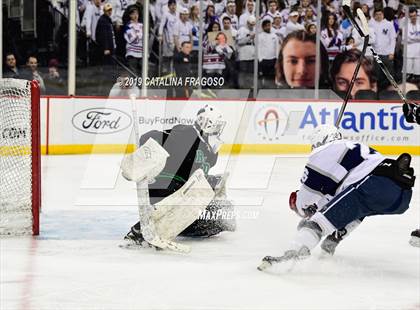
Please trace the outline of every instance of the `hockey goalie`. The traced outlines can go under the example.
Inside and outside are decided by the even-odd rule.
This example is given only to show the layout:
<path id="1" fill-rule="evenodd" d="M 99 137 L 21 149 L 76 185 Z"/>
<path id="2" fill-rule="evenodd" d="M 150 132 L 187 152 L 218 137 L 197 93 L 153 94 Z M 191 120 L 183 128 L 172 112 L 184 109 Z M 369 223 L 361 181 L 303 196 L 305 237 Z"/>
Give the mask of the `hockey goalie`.
<path id="1" fill-rule="evenodd" d="M 179 245 L 172 241 L 179 235 L 190 237 L 209 237 L 224 231 L 234 231 L 236 227 L 232 203 L 226 199 L 226 193 L 225 186 L 228 175 L 208 175 L 209 170 L 216 164 L 220 147 L 222 142 L 220 137 L 226 123 L 217 107 L 206 105 L 198 111 L 196 119 L 193 125 L 175 125 L 172 129 L 161 131 L 154 130 L 146 133 L 140 137 L 137 151 L 126 156 L 121 163 L 122 174 L 127 180 L 137 182 L 137 191 L 139 203 L 140 221 L 133 225 L 130 230 L 124 238 L 128 245 L 134 245 L 144 247 L 168 248 L 176 250 Z"/>

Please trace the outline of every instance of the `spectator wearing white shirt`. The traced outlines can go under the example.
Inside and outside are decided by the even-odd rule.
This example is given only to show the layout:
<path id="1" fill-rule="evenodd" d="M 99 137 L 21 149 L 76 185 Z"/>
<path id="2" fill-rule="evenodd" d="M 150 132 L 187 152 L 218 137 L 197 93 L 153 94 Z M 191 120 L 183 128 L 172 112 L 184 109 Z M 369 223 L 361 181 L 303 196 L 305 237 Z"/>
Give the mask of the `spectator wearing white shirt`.
<path id="1" fill-rule="evenodd" d="M 338 30 L 338 26 L 336 14 L 328 13 L 327 17 L 325 20 L 325 24 L 321 32 L 321 40 L 325 47 L 327 51 L 330 62 L 331 60 L 332 62 L 339 52 L 340 52 L 343 41 L 343 37 L 342 33 Z"/>
<path id="2" fill-rule="evenodd" d="M 240 73 L 239 76 L 239 87 L 244 88 L 248 88 L 252 86 L 253 80 L 253 65 L 254 61 L 255 49 L 255 41 L 254 43 L 256 32 L 256 18 L 252 15 L 248 17 L 246 26 L 240 28 L 237 35 L 238 54 L 239 68 Z"/>
<path id="3" fill-rule="evenodd" d="M 259 74 L 263 79 L 262 81 L 264 86 L 267 87 L 267 81 L 273 88 L 275 77 L 275 72 L 274 68 L 279 54 L 280 46 L 278 38 L 276 34 L 271 31 L 272 27 L 270 19 L 265 19 L 262 23 L 262 32 L 258 36 L 258 50 L 259 70 Z"/>
<path id="4" fill-rule="evenodd" d="M 375 9 L 374 14 L 374 19 L 369 22 L 369 24 L 374 30 L 376 40 L 373 46 L 375 50 L 383 62 L 387 67 L 391 74 L 393 74 L 393 68 L 394 54 L 396 42 L 396 34 L 395 29 L 393 23 L 389 21 L 384 19 L 384 14 L 382 9 Z M 378 89 L 381 90 L 386 88 L 389 84 L 389 83 L 385 76 L 378 66 L 376 66 L 378 81 Z"/>
<path id="5" fill-rule="evenodd" d="M 272 25 L 272 29 L 271 32 L 273 32 L 278 38 L 280 45 L 286 36 L 286 28 L 284 24 L 282 22 L 281 14 L 278 12 L 277 12 L 274 17 Z"/>
<path id="6" fill-rule="evenodd" d="M 226 0 L 213 0 L 213 2 L 215 9 L 215 13 L 217 16 L 221 16 L 225 10 L 226 6 Z"/>
<path id="7" fill-rule="evenodd" d="M 299 13 L 296 11 L 292 11 L 289 15 L 288 21 L 286 25 L 286 35 L 287 35 L 293 32 L 301 30 L 304 30 L 304 26 L 299 23 L 298 21 L 299 17 Z"/>
<path id="8" fill-rule="evenodd" d="M 103 13 L 101 5 L 101 0 L 93 0 L 87 5 L 82 21 L 81 26 L 86 28 L 86 37 L 89 39 L 93 39 L 91 40 L 96 41 L 96 28 L 98 21 L 100 17 Z"/>
<path id="9" fill-rule="evenodd" d="M 408 80 L 418 83 L 420 82 L 420 25 L 417 14 L 417 10 L 414 6 L 409 9 L 409 19 L 407 35 L 407 72 L 409 75 Z"/>
<path id="10" fill-rule="evenodd" d="M 239 20 L 235 12 L 236 10 L 236 6 L 235 1 L 231 0 L 229 0 L 226 7 L 226 12 L 221 15 L 220 19 L 221 23 L 223 22 L 224 17 L 229 17 L 231 22 L 232 28 L 236 30 L 240 29 L 239 28 Z M 223 24 L 220 25 L 222 26 L 223 29 Z"/>
<path id="11" fill-rule="evenodd" d="M 168 6 L 169 10 L 164 14 L 158 30 L 158 39 L 161 44 L 163 61 L 162 67 L 162 71 L 166 73 L 172 71 L 171 67 L 171 63 L 175 48 L 174 35 L 174 30 L 175 26 L 178 21 L 178 18 L 176 14 L 176 9 L 177 7 L 176 0 L 168 0 Z"/>
<path id="12" fill-rule="evenodd" d="M 239 19 L 239 29 L 242 27 L 246 26 L 247 22 L 249 16 L 255 16 L 255 4 L 253 0 L 248 0 L 246 3 L 246 9 L 244 13 L 242 14 L 241 15 Z"/>
<path id="13" fill-rule="evenodd" d="M 180 14 L 180 18 L 176 24 L 175 23 L 174 34 L 174 41 L 177 52 L 180 52 L 182 47 L 182 43 L 187 41 L 190 42 L 192 41 L 192 31 L 193 27 L 191 22 L 189 20 L 189 10 L 186 8 L 182 8 Z"/>
<path id="14" fill-rule="evenodd" d="M 130 22 L 125 26 L 124 33 L 124 38 L 126 42 L 126 57 L 129 67 L 140 77 L 142 69 L 143 45 L 143 24 L 138 22 L 139 16 L 137 8 L 132 8 L 129 13 L 130 18 Z"/>

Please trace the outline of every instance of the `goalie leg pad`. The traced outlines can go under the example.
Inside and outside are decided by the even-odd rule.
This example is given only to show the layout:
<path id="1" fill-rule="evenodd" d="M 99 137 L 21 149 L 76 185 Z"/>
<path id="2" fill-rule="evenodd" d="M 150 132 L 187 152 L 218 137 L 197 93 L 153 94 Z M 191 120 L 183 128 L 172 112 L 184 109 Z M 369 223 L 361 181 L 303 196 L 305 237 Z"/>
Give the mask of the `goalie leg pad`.
<path id="1" fill-rule="evenodd" d="M 213 190 L 207 181 L 203 171 L 200 169 L 195 172 L 183 186 L 173 194 L 167 197 L 155 205 L 155 209 L 152 214 L 152 218 L 158 235 L 162 238 L 172 240 L 182 232 L 183 230 L 194 222 L 206 208 L 215 195 Z"/>
<path id="2" fill-rule="evenodd" d="M 183 231 L 180 235 L 190 237 L 209 237 L 217 234 L 224 231 L 236 231 L 236 217 L 233 205 L 231 201 L 227 200 L 212 200 L 205 210 L 205 211 L 201 213 L 199 219 L 198 219 Z"/>

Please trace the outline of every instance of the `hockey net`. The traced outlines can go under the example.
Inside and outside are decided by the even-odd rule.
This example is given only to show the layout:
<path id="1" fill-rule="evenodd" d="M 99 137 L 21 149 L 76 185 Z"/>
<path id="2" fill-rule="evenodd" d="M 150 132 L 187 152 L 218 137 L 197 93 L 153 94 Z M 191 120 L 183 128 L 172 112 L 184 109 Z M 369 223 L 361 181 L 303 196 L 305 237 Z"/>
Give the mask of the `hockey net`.
<path id="1" fill-rule="evenodd" d="M 0 236 L 15 235 L 39 234 L 39 213 L 41 201 L 40 185 L 40 113 L 39 100 L 40 94 L 38 85 L 36 81 L 31 81 L 12 79 L 0 79 Z"/>

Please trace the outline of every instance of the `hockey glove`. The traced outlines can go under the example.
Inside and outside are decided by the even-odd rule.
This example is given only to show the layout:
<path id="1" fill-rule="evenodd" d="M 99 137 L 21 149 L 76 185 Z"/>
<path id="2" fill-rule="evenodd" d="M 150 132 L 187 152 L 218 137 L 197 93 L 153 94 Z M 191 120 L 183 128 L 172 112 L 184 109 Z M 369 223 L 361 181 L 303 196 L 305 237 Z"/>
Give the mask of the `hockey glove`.
<path id="1" fill-rule="evenodd" d="M 418 104 L 410 102 L 411 103 L 404 103 L 403 106 L 403 110 L 404 116 L 407 122 L 410 123 L 415 123 L 420 124 L 420 110 Z"/>

